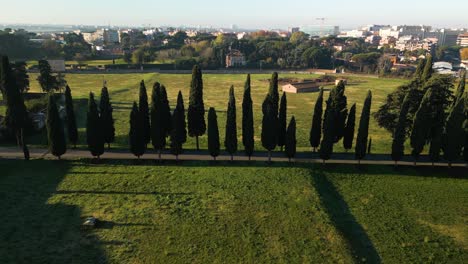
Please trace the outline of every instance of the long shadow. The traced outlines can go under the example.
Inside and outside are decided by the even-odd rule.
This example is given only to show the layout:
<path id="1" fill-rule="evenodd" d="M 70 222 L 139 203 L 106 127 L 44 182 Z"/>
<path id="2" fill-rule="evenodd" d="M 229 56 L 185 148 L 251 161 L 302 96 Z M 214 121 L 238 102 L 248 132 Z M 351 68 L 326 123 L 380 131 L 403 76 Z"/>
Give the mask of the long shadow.
<path id="1" fill-rule="evenodd" d="M 321 201 L 333 224 L 342 235 L 347 242 L 351 250 L 356 263 L 381 263 L 381 259 L 372 242 L 364 229 L 354 217 L 344 199 L 333 184 L 321 171 L 311 170 L 311 179 L 320 197 Z"/>
<path id="2" fill-rule="evenodd" d="M 0 219 L 0 263 L 107 263 L 107 258 L 100 240 L 90 231 L 81 230 L 80 209 L 75 206 L 59 203 L 48 203 L 49 198 L 54 195 L 56 189 L 67 173 L 70 165 L 68 162 L 36 161 L 6 161 L 0 160 L 0 166 L 3 170 L 0 174 L 0 206 L 1 210 Z M 46 166 L 50 168 L 45 173 L 40 170 Z"/>

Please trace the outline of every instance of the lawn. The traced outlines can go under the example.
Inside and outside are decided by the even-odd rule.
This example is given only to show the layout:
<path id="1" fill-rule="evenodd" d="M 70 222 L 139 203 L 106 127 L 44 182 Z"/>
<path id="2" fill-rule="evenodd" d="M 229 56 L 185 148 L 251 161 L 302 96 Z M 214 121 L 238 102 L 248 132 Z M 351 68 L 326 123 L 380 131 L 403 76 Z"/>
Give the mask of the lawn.
<path id="1" fill-rule="evenodd" d="M 188 105 L 188 98 L 191 75 L 187 74 L 167 74 L 147 73 L 145 74 L 67 74 L 66 78 L 71 87 L 74 98 L 79 99 L 86 99 L 90 91 L 96 92 L 98 98 L 104 80 L 107 81 L 115 111 L 114 117 L 116 121 L 116 141 L 113 147 L 127 148 L 127 141 L 129 118 L 129 114 L 133 101 L 138 100 L 138 89 L 140 80 L 145 80 L 149 93 L 154 82 L 159 81 L 167 87 L 171 107 L 174 108 L 178 91 L 183 93 L 186 109 Z M 241 140 L 241 105 L 245 75 L 235 74 L 205 74 L 204 79 L 204 97 L 206 111 L 210 106 L 215 107 L 218 112 L 218 119 L 220 130 L 221 142 L 223 142 L 229 86 L 234 85 L 238 112 L 239 149 L 242 149 Z M 395 79 L 364 77 L 349 77 L 349 84 L 346 90 L 349 108 L 353 103 L 357 103 L 357 113 L 359 117 L 367 90 L 373 91 L 373 98 L 372 111 L 376 111 L 383 102 L 388 94 L 405 81 L 401 79 Z M 308 93 L 306 94 L 288 94 L 288 120 L 293 114 L 297 122 L 298 151 L 311 151 L 308 140 L 314 106 L 318 93 Z M 268 79 L 271 75 L 263 74 L 254 74 L 252 78 L 252 94 L 254 105 L 254 113 L 256 136 L 256 149 L 263 150 L 260 140 L 262 114 L 261 109 L 262 102 L 268 90 Z M 373 141 L 373 153 L 389 153 L 391 146 L 391 134 L 376 125 L 375 121 L 371 119 L 369 134 Z M 84 147 L 85 142 L 84 133 L 86 104 L 86 100 L 82 100 L 76 103 L 79 118 L 79 124 L 81 135 L 80 144 Z M 279 77 L 310 78 L 316 77 L 313 75 L 297 74 L 286 74 Z M 190 138 L 184 147 L 188 149 L 196 148 L 194 138 Z M 201 139 L 201 148 L 206 148 L 208 139 L 204 135 Z M 344 151 L 341 141 L 335 147 L 335 151 L 340 152 Z M 39 91 L 39 87 L 36 81 L 32 81 L 32 91 Z M 36 74 L 30 74 L 32 80 L 36 78 Z M 44 136 L 42 141 L 36 143 L 46 144 Z M 355 122 L 357 128 L 359 119 Z M 328 97 L 327 91 L 324 97 Z"/>
<path id="2" fill-rule="evenodd" d="M 279 163 L 269 166 L 264 163 L 192 162 L 162 164 L 109 161 L 105 164 L 93 164 L 86 160 L 66 161 L 35 160 L 30 162 L 1 160 L 0 205 L 2 209 L 0 231 L 0 263 L 259 263 L 348 263 L 366 260 L 370 263 L 462 263 L 466 261 L 468 249 L 466 215 L 468 181 L 459 177 L 465 171 L 429 170 L 402 168 L 396 172 L 392 167 L 372 166 L 357 169 L 353 166 L 325 167 L 314 165 Z M 80 223 L 88 216 L 95 216 L 102 221 L 98 229 L 89 230 L 80 228 Z"/>

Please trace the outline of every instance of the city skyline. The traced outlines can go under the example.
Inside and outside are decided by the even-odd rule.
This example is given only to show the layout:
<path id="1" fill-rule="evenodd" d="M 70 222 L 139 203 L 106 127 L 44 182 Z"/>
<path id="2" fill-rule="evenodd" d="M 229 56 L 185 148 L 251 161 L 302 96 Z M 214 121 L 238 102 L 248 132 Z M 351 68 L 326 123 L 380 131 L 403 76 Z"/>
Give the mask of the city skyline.
<path id="1" fill-rule="evenodd" d="M 104 0 L 99 2 L 94 2 L 90 0 L 83 0 L 78 3 L 65 4 L 61 1 L 55 0 L 36 1 L 26 0 L 27 1 L 5 3 L 6 9 L 10 11 L 4 13 L 0 19 L 0 24 L 39 24 L 62 25 L 101 25 L 124 26 L 176 26 L 229 27 L 234 24 L 240 28 L 251 29 L 284 28 L 296 26 L 315 25 L 322 23 L 317 18 L 326 18 L 324 24 L 345 27 L 353 27 L 370 24 L 412 24 L 416 25 L 423 24 L 439 27 L 467 27 L 467 22 L 463 13 L 468 7 L 468 2 L 462 2 L 454 0 L 447 0 L 443 6 L 429 6 L 401 0 L 394 0 L 390 6 L 384 8 L 385 13 L 381 13 L 376 9 L 374 1 L 365 0 L 350 2 L 336 0 L 334 4 L 326 3 L 314 3 L 298 0 L 289 0 L 287 8 L 281 0 L 249 2 L 245 0 L 240 0 L 234 5 L 224 6 L 213 0 L 203 0 L 181 4 L 173 2 L 169 3 L 155 3 L 148 0 L 136 0 L 129 3 L 115 5 L 115 1 Z"/>

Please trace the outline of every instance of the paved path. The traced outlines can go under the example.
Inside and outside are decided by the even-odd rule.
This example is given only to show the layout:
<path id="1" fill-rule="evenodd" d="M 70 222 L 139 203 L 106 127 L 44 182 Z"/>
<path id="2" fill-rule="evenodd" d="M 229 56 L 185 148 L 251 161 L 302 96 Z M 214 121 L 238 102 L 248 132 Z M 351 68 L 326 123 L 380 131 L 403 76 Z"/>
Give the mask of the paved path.
<path id="1" fill-rule="evenodd" d="M 179 156 L 179 160 L 188 161 L 210 161 L 214 159 L 205 151 L 196 151 L 190 150 Z M 389 155 L 373 154 L 368 156 L 365 160 L 361 160 L 360 164 L 379 165 L 395 165 L 394 161 L 391 160 Z M 117 160 L 131 160 L 138 159 L 134 155 L 123 150 L 111 150 L 105 152 L 100 159 Z M 339 153 L 334 155 L 332 159 L 326 161 L 327 164 L 358 164 L 358 161 L 354 159 L 354 154 Z M 8 147 L 0 147 L 0 159 L 23 159 L 23 154 L 18 148 Z M 74 149 L 69 149 L 66 154 L 61 157 L 66 160 L 72 160 L 84 158 L 92 158 L 91 154 L 86 150 Z M 298 153 L 297 157 L 291 161 L 307 163 L 323 163 L 316 153 Z M 30 156 L 34 159 L 57 159 L 49 153 L 47 149 L 35 148 L 30 150 Z M 268 157 L 266 152 L 256 152 L 251 158 L 252 161 L 268 161 Z M 273 152 L 272 161 L 277 162 L 286 162 L 289 160 L 280 152 Z M 158 154 L 151 151 L 139 158 L 143 160 L 155 160 L 159 159 Z M 427 157 L 423 157 L 417 162 L 416 166 L 432 166 L 433 164 L 427 160 Z M 406 159 L 398 162 L 398 165 L 414 166 L 414 163 L 409 156 Z M 161 156 L 161 160 L 174 160 L 177 158 L 173 155 L 165 151 Z M 238 154 L 233 157 L 233 161 L 249 161 L 248 157 Z M 217 160 L 231 160 L 230 156 L 225 153 L 217 157 Z M 456 163 L 451 165 L 457 167 L 468 167 L 466 163 Z M 448 166 L 448 163 L 435 163 L 434 166 Z"/>

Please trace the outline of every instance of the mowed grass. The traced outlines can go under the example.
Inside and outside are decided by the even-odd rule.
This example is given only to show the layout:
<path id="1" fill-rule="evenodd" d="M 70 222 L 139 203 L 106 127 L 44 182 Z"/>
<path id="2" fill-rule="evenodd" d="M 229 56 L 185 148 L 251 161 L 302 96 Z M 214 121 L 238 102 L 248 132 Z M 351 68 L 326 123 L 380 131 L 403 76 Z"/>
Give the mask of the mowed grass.
<path id="1" fill-rule="evenodd" d="M 326 167 L 319 165 L 295 165 L 280 163 L 270 166 L 264 163 L 192 162 L 162 164 L 126 162 L 110 162 L 94 165 L 86 161 L 52 161 L 37 160 L 27 163 L 20 161 L 0 161 L 3 170 L 0 176 L 0 205 L 2 209 L 0 231 L 0 263 L 255 263 L 348 263 L 366 261 L 370 263 L 382 262 L 389 263 L 462 263 L 466 261 L 468 245 L 467 240 L 466 211 L 468 180 L 447 177 L 447 170 L 418 171 L 411 169 L 396 171 L 389 167 L 365 167 L 358 170 L 354 166 Z M 102 222 L 97 229 L 90 230 L 79 228 L 86 216 L 95 216 Z"/>
<path id="2" fill-rule="evenodd" d="M 133 101 L 138 101 L 139 80 L 145 80 L 150 97 L 152 85 L 157 81 L 165 85 L 167 89 L 171 107 L 174 108 L 178 91 L 182 91 L 184 97 L 186 109 L 188 108 L 188 99 L 191 75 L 187 74 L 148 74 L 67 74 L 66 78 L 72 89 L 74 99 L 86 99 L 90 91 L 95 92 L 98 100 L 102 83 L 106 80 L 114 107 L 114 116 L 116 124 L 116 141 L 114 146 L 120 148 L 128 148 L 129 115 Z M 237 121 L 239 141 L 239 150 L 243 149 L 241 141 L 241 121 L 242 111 L 241 106 L 246 75 L 236 74 L 204 74 L 204 99 L 206 111 L 210 107 L 215 107 L 218 113 L 218 119 L 222 145 L 224 140 L 227 104 L 229 87 L 234 84 L 237 107 Z M 359 118 L 367 91 L 371 90 L 373 94 L 372 112 L 377 111 L 378 107 L 383 104 L 387 95 L 406 80 L 399 79 L 383 79 L 368 77 L 353 77 L 349 77 L 349 84 L 346 89 L 346 93 L 348 100 L 348 108 L 355 102 L 357 106 L 357 114 L 356 129 L 359 122 Z M 313 110 L 318 93 L 307 93 L 303 94 L 287 94 L 288 104 L 288 120 L 294 115 L 297 122 L 297 129 L 298 151 L 310 151 L 309 136 Z M 252 94 L 254 107 L 256 150 L 263 150 L 260 139 L 262 114 L 261 106 L 269 87 L 268 79 L 272 76 L 266 74 L 254 74 L 252 78 Z M 372 148 L 373 153 L 389 153 L 391 149 L 391 134 L 378 126 L 372 117 L 370 124 L 369 134 L 373 141 Z M 85 128 L 86 101 L 82 101 L 76 105 L 79 118 L 79 125 L 81 134 L 80 143 L 84 148 L 85 142 L 84 134 Z M 300 74 L 282 74 L 279 78 L 300 78 L 304 79 L 318 77 L 314 75 Z M 190 149 L 195 149 L 195 139 L 190 137 L 183 148 Z M 207 135 L 200 137 L 202 149 L 207 147 Z M 335 145 L 335 152 L 344 152 L 341 141 Z M 33 81 L 31 91 L 40 91 L 37 82 Z M 36 74 L 31 74 L 32 81 L 36 78 Z M 45 138 L 40 143 L 45 144 Z M 325 98 L 329 97 L 326 91 Z"/>

